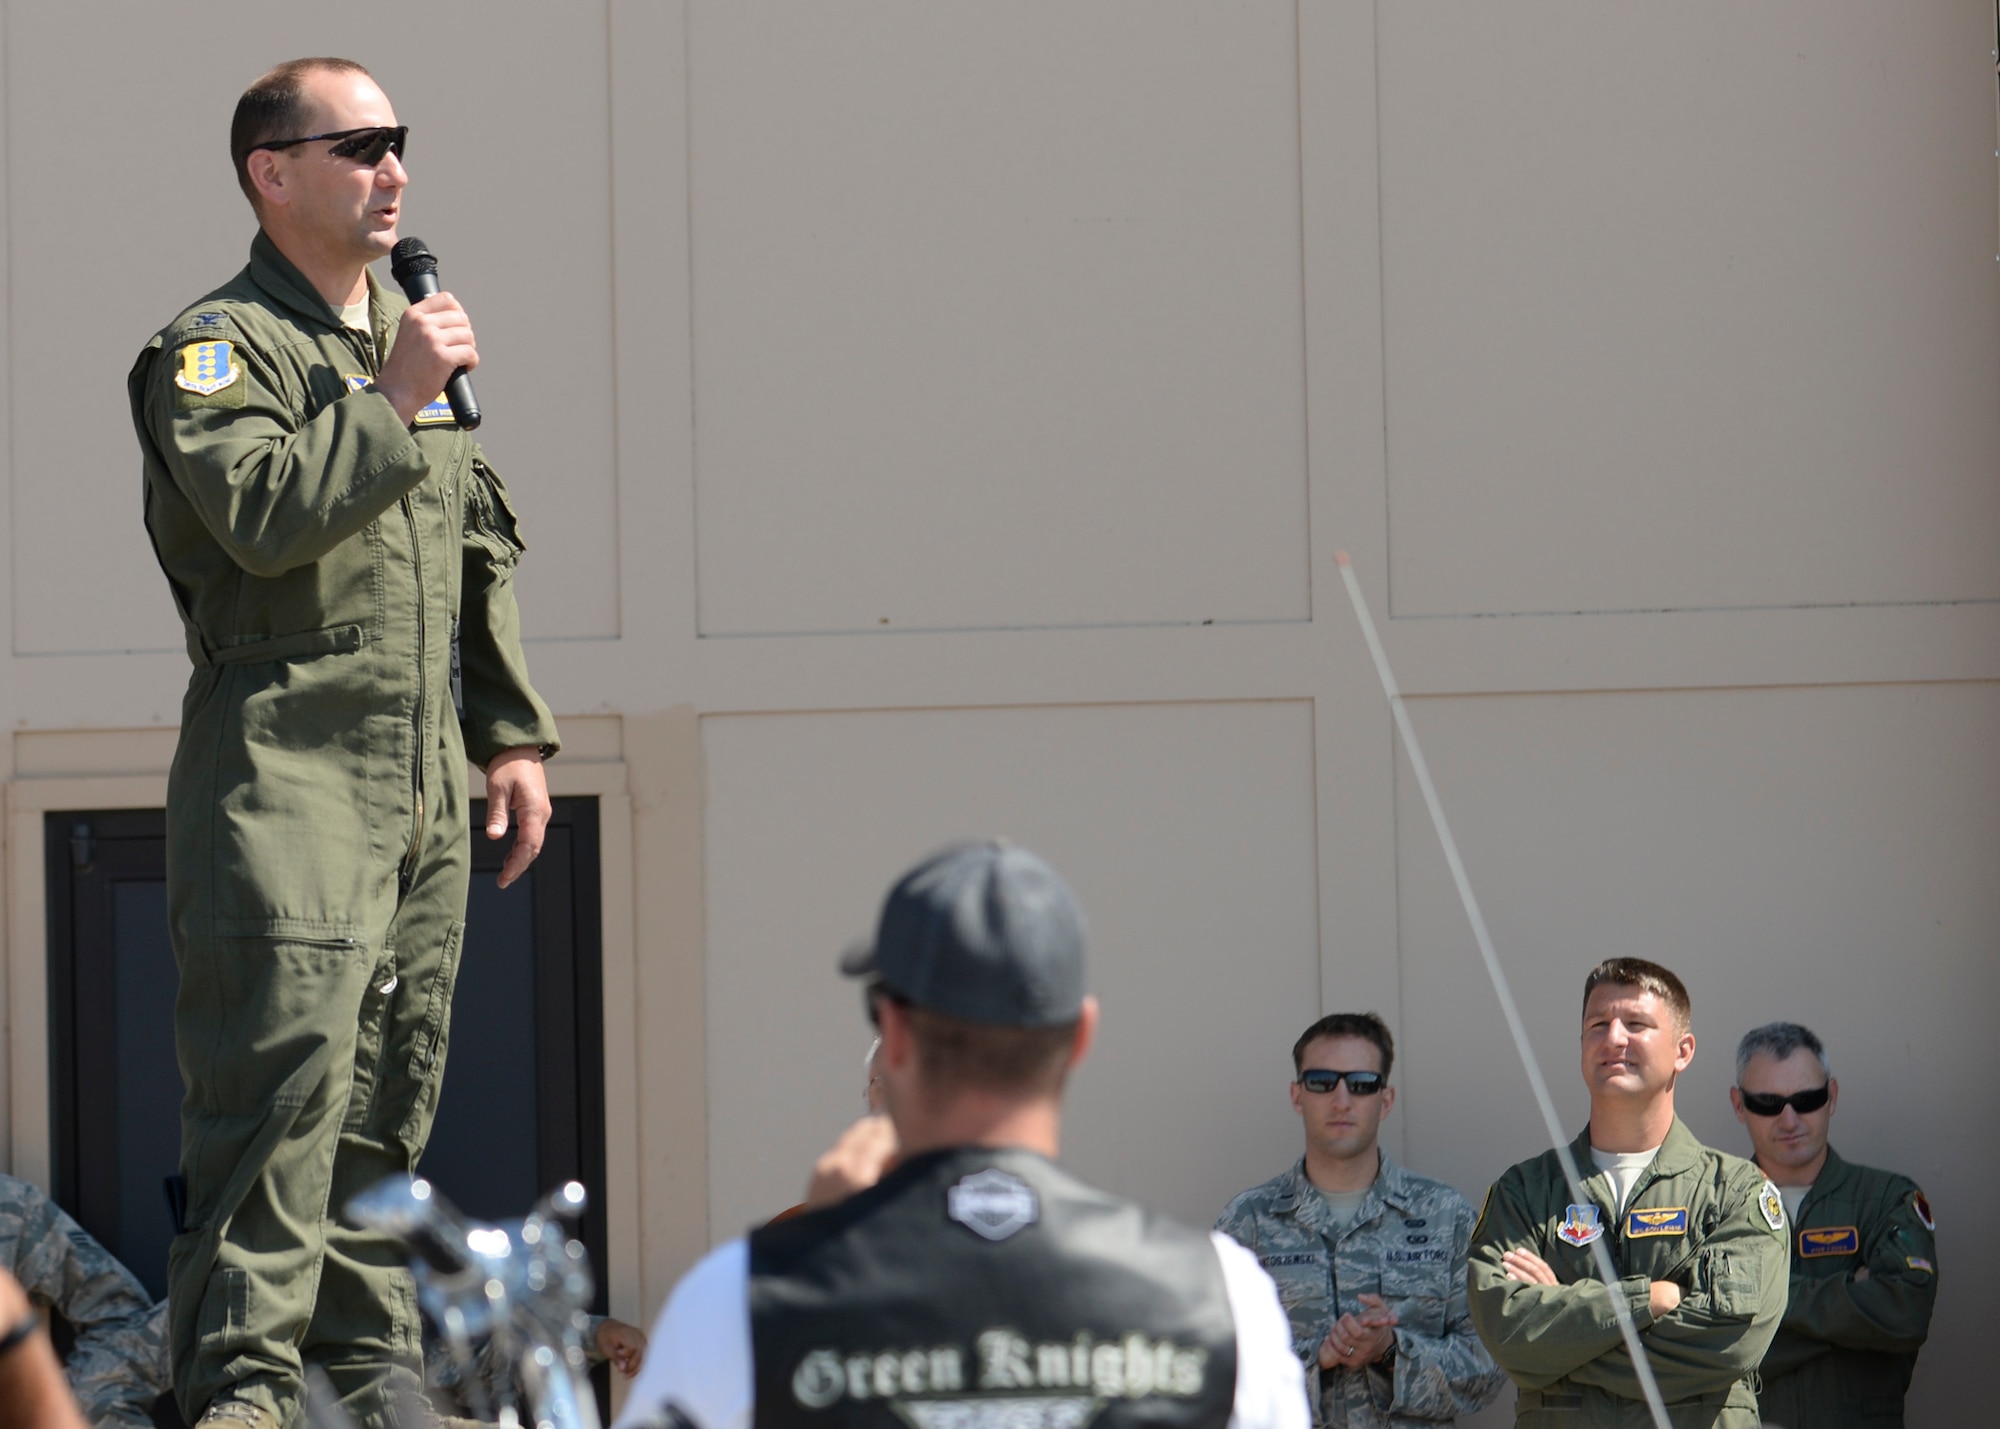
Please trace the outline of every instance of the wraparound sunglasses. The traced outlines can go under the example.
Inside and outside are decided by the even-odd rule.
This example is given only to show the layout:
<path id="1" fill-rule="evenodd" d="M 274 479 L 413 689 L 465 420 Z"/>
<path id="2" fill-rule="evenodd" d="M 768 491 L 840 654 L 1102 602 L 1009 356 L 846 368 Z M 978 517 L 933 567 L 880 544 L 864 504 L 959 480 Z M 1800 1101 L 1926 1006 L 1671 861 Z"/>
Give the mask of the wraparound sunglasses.
<path id="1" fill-rule="evenodd" d="M 1803 1115 L 1814 1112 L 1825 1106 L 1829 1099 L 1829 1083 L 1818 1088 L 1802 1091 L 1788 1096 L 1766 1093 L 1756 1093 L 1738 1088 L 1744 1109 L 1756 1116 L 1769 1118 L 1781 1115 L 1788 1104 Z"/>
<path id="2" fill-rule="evenodd" d="M 275 151 L 314 141 L 336 141 L 328 152 L 333 157 L 355 159 L 366 166 L 378 165 L 388 153 L 394 153 L 400 161 L 404 154 L 409 125 L 396 126 L 373 126 L 259 143 L 251 146 L 247 153 L 262 149 Z"/>

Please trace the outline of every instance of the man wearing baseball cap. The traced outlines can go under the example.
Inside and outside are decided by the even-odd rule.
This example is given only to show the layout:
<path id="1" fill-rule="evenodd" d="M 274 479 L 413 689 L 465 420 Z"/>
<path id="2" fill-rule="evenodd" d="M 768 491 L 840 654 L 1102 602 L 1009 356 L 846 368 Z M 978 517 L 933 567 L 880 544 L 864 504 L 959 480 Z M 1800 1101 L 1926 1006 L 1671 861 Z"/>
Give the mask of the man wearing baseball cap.
<path id="1" fill-rule="evenodd" d="M 874 941 L 848 954 L 841 970 L 864 981 L 865 1003 L 882 1036 L 878 1067 L 898 1146 L 895 1167 L 853 1196 L 722 1244 L 683 1277 L 657 1321 L 648 1358 L 617 1429 L 665 1425 L 716 1429 L 1137 1429 L 1306 1429 L 1303 1378 L 1273 1285 L 1250 1255 L 1225 1237 L 1191 1230 L 1077 1181 L 1056 1165 L 1065 1077 L 1091 1048 L 1099 1007 L 1085 989 L 1083 921 L 1070 891 L 1048 865 L 1026 850 L 992 841 L 949 848 L 918 864 L 888 894 Z"/>

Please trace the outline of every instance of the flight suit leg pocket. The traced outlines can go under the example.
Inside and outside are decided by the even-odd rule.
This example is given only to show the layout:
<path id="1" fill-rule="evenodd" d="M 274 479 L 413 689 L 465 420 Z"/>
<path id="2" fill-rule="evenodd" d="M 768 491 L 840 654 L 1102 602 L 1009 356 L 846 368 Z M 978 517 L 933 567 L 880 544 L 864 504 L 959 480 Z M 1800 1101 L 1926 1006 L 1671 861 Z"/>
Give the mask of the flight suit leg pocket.
<path id="1" fill-rule="evenodd" d="M 318 1103 L 336 1080 L 343 1080 L 353 1053 L 362 985 L 371 964 L 364 941 L 349 929 L 330 926 L 287 926 L 289 920 L 216 920 L 221 950 L 214 975 L 216 1005 L 200 1012 L 212 1024 L 199 1029 L 204 1062 L 212 1074 L 214 1104 L 225 1117 L 255 1117 L 268 1108 L 298 1110 Z"/>

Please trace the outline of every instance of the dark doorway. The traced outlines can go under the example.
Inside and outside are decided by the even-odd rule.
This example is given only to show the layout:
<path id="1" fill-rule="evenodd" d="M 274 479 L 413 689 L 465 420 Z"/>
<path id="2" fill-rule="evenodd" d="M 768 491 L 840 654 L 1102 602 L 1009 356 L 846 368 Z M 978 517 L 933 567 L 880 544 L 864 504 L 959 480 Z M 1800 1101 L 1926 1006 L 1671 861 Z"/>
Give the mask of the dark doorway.
<path id="1" fill-rule="evenodd" d="M 493 882 L 509 842 L 484 839 L 484 802 L 472 805 L 474 873 L 440 1111 L 421 1168 L 469 1217 L 485 1220 L 519 1217 L 546 1190 L 568 1179 L 582 1180 L 592 1195 L 581 1237 L 591 1252 L 602 1312 L 605 1244 L 600 881 L 596 799 L 558 799 L 544 851 L 527 876 L 502 893 Z M 162 810 L 129 810 L 46 814 L 54 1199 L 129 1266 L 155 1297 L 164 1294 L 167 1247 L 175 1231 L 164 1187 L 178 1167 L 180 1081 L 170 1025 L 177 976 L 167 930 Z"/>

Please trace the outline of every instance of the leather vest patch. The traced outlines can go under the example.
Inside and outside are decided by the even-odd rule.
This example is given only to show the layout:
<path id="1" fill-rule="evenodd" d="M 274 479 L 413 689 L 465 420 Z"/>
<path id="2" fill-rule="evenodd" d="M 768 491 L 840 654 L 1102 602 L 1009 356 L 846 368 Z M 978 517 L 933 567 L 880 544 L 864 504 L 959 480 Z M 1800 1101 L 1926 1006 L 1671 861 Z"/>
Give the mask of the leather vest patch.
<path id="1" fill-rule="evenodd" d="M 758 1429 L 828 1429 L 863 1424 L 901 1429 L 1224 1429 L 1232 1410 L 1236 1375 L 1234 1325 L 1219 1261 L 1207 1237 L 1087 1186 L 1032 1152 L 968 1148 L 921 1156 L 841 1205 L 762 1228 L 751 1235 L 749 1292 Z"/>

